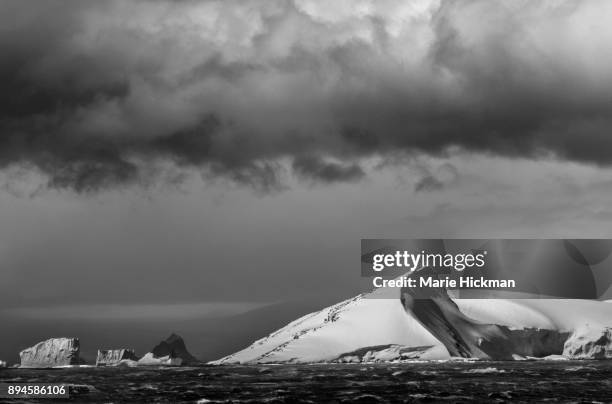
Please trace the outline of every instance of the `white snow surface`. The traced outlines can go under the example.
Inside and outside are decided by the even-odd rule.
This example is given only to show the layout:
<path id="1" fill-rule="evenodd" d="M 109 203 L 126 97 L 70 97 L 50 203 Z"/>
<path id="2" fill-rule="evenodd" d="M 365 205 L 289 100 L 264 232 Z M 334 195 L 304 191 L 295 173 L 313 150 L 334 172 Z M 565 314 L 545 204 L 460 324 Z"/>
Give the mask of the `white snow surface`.
<path id="1" fill-rule="evenodd" d="M 562 331 L 572 331 L 586 324 L 594 326 L 612 326 L 612 307 L 600 301 L 571 299 L 456 299 L 455 302 L 463 313 L 472 318 L 482 322 L 503 325 L 516 329 L 527 328 L 538 328 Z"/>
<path id="2" fill-rule="evenodd" d="M 369 346 L 388 344 L 419 346 L 431 346 L 442 345 L 420 323 L 406 313 L 398 300 L 382 299 L 368 299 L 361 295 L 302 317 L 266 337 L 256 341 L 246 349 L 212 363 L 235 363 L 316 362 L 334 359 L 341 354 Z"/>
<path id="3" fill-rule="evenodd" d="M 451 359 L 448 351 L 410 312 L 406 312 L 399 299 L 382 299 L 372 298 L 371 293 L 352 298 L 300 318 L 240 351 L 210 363 L 215 364 L 244 363 L 306 363 L 331 361 L 344 354 L 360 349 L 385 345 L 397 345 L 405 347 L 434 347 L 435 355 L 428 354 L 427 360 Z M 543 299 L 454 299 L 462 313 L 478 322 L 508 326 L 512 329 L 534 328 L 570 332 L 587 325 L 596 329 L 612 326 L 612 305 L 602 302 L 585 300 Z"/>

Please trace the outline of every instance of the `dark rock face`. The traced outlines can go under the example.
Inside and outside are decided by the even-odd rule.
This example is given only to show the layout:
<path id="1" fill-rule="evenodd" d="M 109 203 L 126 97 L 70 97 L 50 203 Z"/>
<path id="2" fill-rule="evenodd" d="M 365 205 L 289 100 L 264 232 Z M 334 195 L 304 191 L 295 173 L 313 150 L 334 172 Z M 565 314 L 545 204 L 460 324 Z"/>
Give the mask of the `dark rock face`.
<path id="1" fill-rule="evenodd" d="M 171 358 L 180 358 L 183 365 L 190 364 L 194 364 L 199 362 L 196 358 L 189 353 L 186 347 L 183 339 L 179 336 L 173 333 L 166 340 L 161 342 L 151 350 L 152 356 L 156 358 L 168 357 Z"/>
<path id="2" fill-rule="evenodd" d="M 132 360 L 137 361 L 138 359 L 133 349 L 116 349 L 112 350 L 98 350 L 96 361 L 96 366 L 114 366 L 120 364 L 121 361 L 126 360 Z"/>
<path id="3" fill-rule="evenodd" d="M 79 342 L 78 338 L 52 338 L 25 349 L 20 352 L 20 367 L 29 368 L 45 368 L 61 366 L 77 365 L 80 364 L 79 355 Z"/>

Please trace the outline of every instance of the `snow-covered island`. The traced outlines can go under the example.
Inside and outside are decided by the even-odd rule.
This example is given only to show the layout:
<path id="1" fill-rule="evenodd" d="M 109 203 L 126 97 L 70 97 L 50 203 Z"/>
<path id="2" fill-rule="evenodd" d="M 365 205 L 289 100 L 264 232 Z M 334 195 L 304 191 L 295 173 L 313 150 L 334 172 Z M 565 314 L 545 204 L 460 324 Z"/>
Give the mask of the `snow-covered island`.
<path id="1" fill-rule="evenodd" d="M 395 289 L 396 298 L 379 298 L 378 290 L 349 299 L 300 318 L 240 351 L 212 362 L 210 364 L 353 362 L 396 362 L 414 360 L 448 360 L 454 358 L 504 360 L 520 360 L 536 358 L 563 359 L 612 359 L 612 304 L 603 301 L 559 299 L 452 299 L 444 288 L 425 298 L 418 297 L 411 288 Z"/>

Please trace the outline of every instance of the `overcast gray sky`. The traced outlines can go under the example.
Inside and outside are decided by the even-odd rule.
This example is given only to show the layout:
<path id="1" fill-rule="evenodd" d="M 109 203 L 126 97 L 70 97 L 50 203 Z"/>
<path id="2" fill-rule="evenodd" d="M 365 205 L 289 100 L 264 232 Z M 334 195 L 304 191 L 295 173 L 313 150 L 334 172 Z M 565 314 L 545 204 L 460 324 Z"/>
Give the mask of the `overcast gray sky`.
<path id="1" fill-rule="evenodd" d="M 612 193 L 612 54 L 611 1 L 408 1 L 338 0 L 331 2 L 303 0 L 213 1 L 16 1 L 0 2 L 0 294 L 3 312 L 31 316 L 103 316 L 123 304 L 125 316 L 199 312 L 213 316 L 231 315 L 286 300 L 342 298 L 358 290 L 360 237 L 609 237 Z"/>

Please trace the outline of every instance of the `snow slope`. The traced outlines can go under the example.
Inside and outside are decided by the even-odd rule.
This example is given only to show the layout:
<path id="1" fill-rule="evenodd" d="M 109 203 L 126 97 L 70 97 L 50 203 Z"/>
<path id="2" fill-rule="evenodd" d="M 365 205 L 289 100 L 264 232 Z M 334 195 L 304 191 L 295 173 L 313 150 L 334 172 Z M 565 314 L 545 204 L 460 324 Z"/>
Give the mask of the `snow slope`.
<path id="1" fill-rule="evenodd" d="M 607 327 L 612 327 L 612 305 L 605 302 L 582 300 L 544 299 L 451 299 L 445 294 L 419 313 L 401 297 L 397 289 L 397 298 L 377 299 L 375 293 L 364 294 L 302 317 L 268 336 L 257 341 L 245 349 L 211 363 L 216 364 L 239 363 L 281 363 L 285 362 L 306 363 L 328 361 L 385 360 L 399 360 L 403 358 L 446 359 L 456 356 L 497 359 L 509 359 L 530 356 L 545 356 L 562 353 L 572 357 L 573 353 L 581 352 L 574 357 L 587 358 L 590 352 L 611 352 L 610 346 L 594 349 L 588 335 L 601 336 Z M 574 331 L 582 333 L 579 337 L 574 336 Z M 590 333 L 584 333 L 585 327 L 589 327 Z M 455 349 L 460 344 L 466 349 Z M 583 348 L 575 345 L 586 344 Z"/>
<path id="2" fill-rule="evenodd" d="M 214 362 L 218 364 L 225 363 L 239 363 L 314 362 L 330 360 L 343 354 L 369 346 L 388 344 L 419 346 L 442 346 L 416 319 L 407 315 L 398 300 L 382 299 L 368 299 L 363 294 L 356 297 L 302 317 L 268 336 L 257 341 L 245 349 Z M 448 357 L 448 353 L 442 347 L 439 358 Z"/>

